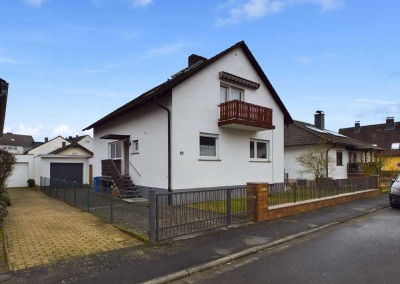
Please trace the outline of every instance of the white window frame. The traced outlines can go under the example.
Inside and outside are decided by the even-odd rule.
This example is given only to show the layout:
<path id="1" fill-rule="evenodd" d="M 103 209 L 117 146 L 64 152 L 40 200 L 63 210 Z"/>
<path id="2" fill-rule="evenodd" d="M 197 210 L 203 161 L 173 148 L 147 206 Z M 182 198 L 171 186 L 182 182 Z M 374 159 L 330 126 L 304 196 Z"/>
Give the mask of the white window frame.
<path id="1" fill-rule="evenodd" d="M 392 150 L 396 150 L 400 149 L 400 143 L 399 142 L 395 142 L 391 144 L 391 148 Z"/>
<path id="2" fill-rule="evenodd" d="M 123 151 L 122 142 L 120 141 L 113 141 L 115 142 L 111 142 L 108 144 L 109 150 L 109 158 L 115 160 L 117 160 L 122 159 L 123 155 Z M 117 144 L 121 145 L 120 146 L 120 157 L 117 156 Z M 115 147 L 115 155 L 113 158 L 113 147 Z"/>
<path id="3" fill-rule="evenodd" d="M 217 134 L 204 133 L 200 133 L 199 136 L 199 160 L 219 160 L 219 135 Z M 201 154 L 201 146 L 200 141 L 201 137 L 204 137 L 211 138 L 215 139 L 215 155 L 210 156 L 204 155 Z"/>
<path id="4" fill-rule="evenodd" d="M 270 142 L 269 140 L 251 139 L 250 140 L 248 145 L 249 147 L 249 155 L 250 161 L 260 161 L 269 162 L 270 160 Z M 266 158 L 258 158 L 257 151 L 257 144 L 260 143 L 266 144 Z M 251 153 L 250 146 L 251 148 L 251 143 L 254 143 L 254 157 L 251 157 Z"/>
<path id="5" fill-rule="evenodd" d="M 244 89 L 240 88 L 225 84 L 220 84 L 220 103 L 224 103 L 228 101 L 232 101 L 232 90 L 236 90 L 241 92 L 240 99 L 240 101 L 244 101 L 244 97 L 245 91 Z M 226 88 L 227 90 L 227 96 L 224 101 L 221 97 L 221 88 Z"/>
<path id="6" fill-rule="evenodd" d="M 133 154 L 138 154 L 139 152 L 139 140 L 133 140 L 132 142 Z"/>

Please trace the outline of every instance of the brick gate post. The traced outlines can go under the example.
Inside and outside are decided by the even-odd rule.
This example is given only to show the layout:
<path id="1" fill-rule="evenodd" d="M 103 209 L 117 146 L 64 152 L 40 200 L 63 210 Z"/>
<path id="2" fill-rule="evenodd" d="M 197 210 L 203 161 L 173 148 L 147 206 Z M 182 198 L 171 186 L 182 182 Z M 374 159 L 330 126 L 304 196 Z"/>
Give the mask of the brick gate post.
<path id="1" fill-rule="evenodd" d="M 254 222 L 261 222 L 265 220 L 266 220 L 267 216 L 268 202 L 268 183 L 256 182 L 249 182 L 247 183 L 248 189 L 248 193 L 250 189 L 253 190 L 253 198 L 255 198 L 254 203 Z"/>

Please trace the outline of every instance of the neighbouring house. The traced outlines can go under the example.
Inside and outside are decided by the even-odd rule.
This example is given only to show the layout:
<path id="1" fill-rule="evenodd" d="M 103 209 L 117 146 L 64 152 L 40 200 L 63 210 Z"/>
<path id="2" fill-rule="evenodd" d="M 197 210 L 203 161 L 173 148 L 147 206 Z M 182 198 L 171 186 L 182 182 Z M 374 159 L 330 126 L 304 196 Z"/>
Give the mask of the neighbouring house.
<path id="1" fill-rule="evenodd" d="M 30 135 L 13 134 L 8 132 L 9 133 L 4 133 L 2 137 L 0 137 L 0 148 L 9 152 L 9 153 L 16 154 L 23 154 L 34 147 L 35 143 L 33 137 Z"/>
<path id="2" fill-rule="evenodd" d="M 395 122 L 393 117 L 386 117 L 386 123 L 381 124 L 369 125 L 361 126 L 360 121 L 356 121 L 354 127 L 344 128 L 339 129 L 339 133 L 374 145 L 381 148 L 388 150 L 381 153 L 388 160 L 384 162 L 382 170 L 387 171 L 396 172 L 400 170 L 400 122 Z"/>
<path id="3" fill-rule="evenodd" d="M 362 174 L 363 169 L 362 164 L 375 161 L 376 157 L 382 149 L 368 143 L 365 143 L 338 133 L 325 129 L 325 115 L 323 111 L 317 111 L 314 116 L 314 124 L 294 120 L 294 123 L 285 128 L 285 172 L 289 181 L 293 181 L 301 179 L 310 180 L 314 179 L 313 175 L 309 173 L 302 173 L 304 169 L 297 160 L 302 154 L 322 149 L 332 163 L 324 166 L 324 176 L 336 179 L 344 179 Z"/>
<path id="4" fill-rule="evenodd" d="M 7 104 L 8 90 L 9 84 L 4 80 L 0 78 L 0 137 L 3 135 L 5 119 L 6 109 Z"/>
<path id="5" fill-rule="evenodd" d="M 77 183 L 90 184 L 90 160 L 94 154 L 76 141 L 70 142 L 60 136 L 50 140 L 46 138 L 44 143 L 35 143 L 37 146 L 29 150 L 23 154 L 16 154 L 17 161 L 14 172 L 8 181 L 8 187 L 26 187 L 28 179 L 34 179 L 36 184 L 39 184 L 40 177 L 47 177 L 71 181 L 76 181 Z"/>
<path id="6" fill-rule="evenodd" d="M 284 182 L 284 125 L 292 124 L 292 118 L 265 74 L 244 41 L 241 41 L 209 59 L 194 54 L 188 57 L 188 66 L 164 82 L 110 113 L 83 130 L 94 130 L 94 175 L 112 176 L 123 188 L 123 179 L 133 182 L 145 197 L 149 188 L 163 191 L 169 191 L 185 189 L 212 188 L 244 185 L 248 182 Z"/>

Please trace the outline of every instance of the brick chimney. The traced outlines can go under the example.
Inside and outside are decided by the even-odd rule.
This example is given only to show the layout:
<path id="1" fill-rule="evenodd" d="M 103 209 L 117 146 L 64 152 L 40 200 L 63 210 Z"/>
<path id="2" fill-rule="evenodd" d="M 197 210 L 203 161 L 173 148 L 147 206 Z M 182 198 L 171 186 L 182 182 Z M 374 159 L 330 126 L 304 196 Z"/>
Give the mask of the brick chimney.
<path id="1" fill-rule="evenodd" d="M 49 140 L 48 137 L 45 137 L 44 140 L 46 144 Z"/>
<path id="2" fill-rule="evenodd" d="M 320 110 L 317 110 L 315 114 L 314 115 L 315 118 L 314 123 L 315 127 L 319 128 L 319 129 L 323 130 L 325 129 L 324 118 L 324 112 Z"/>
<path id="3" fill-rule="evenodd" d="M 387 117 L 386 120 L 385 130 L 391 130 L 395 128 L 395 126 L 394 117 Z"/>
<path id="4" fill-rule="evenodd" d="M 360 121 L 355 121 L 355 124 L 354 133 L 360 133 L 361 128 L 360 125 Z"/>
<path id="5" fill-rule="evenodd" d="M 189 67 L 199 62 L 200 61 L 206 61 L 207 59 L 201 56 L 194 54 L 193 54 L 188 57 L 188 67 Z"/>

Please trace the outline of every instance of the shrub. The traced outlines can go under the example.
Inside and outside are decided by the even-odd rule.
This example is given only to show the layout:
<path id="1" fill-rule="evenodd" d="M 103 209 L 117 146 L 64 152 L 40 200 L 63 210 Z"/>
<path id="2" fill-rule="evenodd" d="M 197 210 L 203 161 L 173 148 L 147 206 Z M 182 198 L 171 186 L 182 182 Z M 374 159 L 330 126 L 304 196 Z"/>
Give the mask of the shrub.
<path id="1" fill-rule="evenodd" d="M 4 222 L 4 218 L 8 215 L 8 210 L 6 209 L 6 205 L 7 206 L 5 202 L 0 200 L 0 227 L 2 227 Z"/>
<path id="2" fill-rule="evenodd" d="M 35 180 L 33 179 L 29 179 L 27 180 L 28 186 L 29 187 L 34 187 L 35 185 Z"/>
<path id="3" fill-rule="evenodd" d="M 0 201 L 2 201 L 6 203 L 8 205 L 6 206 L 11 206 L 11 200 L 9 196 L 7 191 L 3 191 L 0 195 Z"/>

